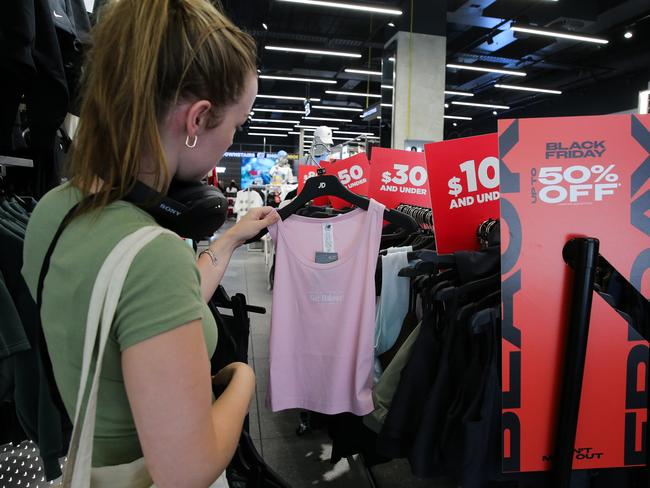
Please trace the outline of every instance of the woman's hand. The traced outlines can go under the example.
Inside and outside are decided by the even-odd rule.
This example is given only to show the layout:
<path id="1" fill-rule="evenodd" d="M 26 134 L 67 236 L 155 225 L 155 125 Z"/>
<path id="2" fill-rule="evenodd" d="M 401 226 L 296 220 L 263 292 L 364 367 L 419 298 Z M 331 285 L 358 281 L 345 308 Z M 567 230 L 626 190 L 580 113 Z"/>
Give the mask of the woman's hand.
<path id="1" fill-rule="evenodd" d="M 271 207 L 253 208 L 234 226 L 226 232 L 234 242 L 237 247 L 242 245 L 249 239 L 255 237 L 260 231 L 277 222 L 280 218 L 279 214 Z"/>
<path id="2" fill-rule="evenodd" d="M 250 366 L 244 363 L 236 362 L 228 365 L 219 371 L 212 379 L 213 384 L 220 386 L 228 386 L 236 374 L 245 376 L 248 381 L 252 381 L 254 385 L 255 377 L 254 372 Z"/>

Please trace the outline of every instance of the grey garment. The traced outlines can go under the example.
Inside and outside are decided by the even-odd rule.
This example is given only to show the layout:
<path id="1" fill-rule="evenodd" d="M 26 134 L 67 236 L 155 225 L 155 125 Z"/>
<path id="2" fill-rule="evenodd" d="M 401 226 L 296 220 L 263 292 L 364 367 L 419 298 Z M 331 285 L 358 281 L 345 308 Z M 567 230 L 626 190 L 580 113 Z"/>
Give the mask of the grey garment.
<path id="1" fill-rule="evenodd" d="M 419 335 L 421 324 L 418 324 L 416 328 L 410 334 L 384 372 L 372 392 L 373 399 L 375 410 L 363 418 L 364 425 L 378 434 L 381 430 L 385 419 L 390 409 L 393 397 L 400 381 L 402 371 L 408 362 L 411 355 L 412 348 Z"/>
<path id="2" fill-rule="evenodd" d="M 91 26 L 87 10 L 83 0 L 48 0 L 53 17 L 54 22 L 56 27 L 69 33 L 84 43 L 88 40 Z"/>
<path id="3" fill-rule="evenodd" d="M 26 229 L 22 226 L 17 223 L 13 220 L 4 217 L 0 211 L 0 228 L 8 232 L 12 235 L 22 240 L 24 240 Z"/>
<path id="4" fill-rule="evenodd" d="M 22 220 L 19 220 L 14 213 L 11 213 L 4 209 L 0 203 L 0 219 L 13 223 L 20 227 L 20 228 L 26 231 L 27 223 Z"/>
<path id="5" fill-rule="evenodd" d="M 13 218 L 17 222 L 22 224 L 26 226 L 28 222 L 28 216 L 23 212 L 18 211 L 12 206 L 10 202 L 4 200 L 0 202 L 0 206 L 4 212 Z"/>

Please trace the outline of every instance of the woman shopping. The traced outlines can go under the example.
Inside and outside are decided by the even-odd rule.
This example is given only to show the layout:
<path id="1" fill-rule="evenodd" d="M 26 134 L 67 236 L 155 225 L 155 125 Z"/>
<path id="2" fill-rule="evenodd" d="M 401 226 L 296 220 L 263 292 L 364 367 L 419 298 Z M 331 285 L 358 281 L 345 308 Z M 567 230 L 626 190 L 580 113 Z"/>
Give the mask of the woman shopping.
<path id="1" fill-rule="evenodd" d="M 173 181 L 198 182 L 216 165 L 232 142 L 236 130 L 246 122 L 257 93 L 256 47 L 252 38 L 239 29 L 207 0 L 109 0 L 99 16 L 87 62 L 81 113 L 70 164 L 68 182 L 45 195 L 31 216 L 25 242 L 23 274 L 35 299 L 40 273 L 49 246 L 67 214 L 73 216 L 57 242 L 43 286 L 41 320 L 56 382 L 70 419 L 74 419 L 84 358 L 84 344 L 91 294 L 101 267 L 118 243 L 140 229 L 157 224 L 150 214 L 125 199 L 136 184 L 144 184 L 164 196 Z M 211 486 L 223 474 L 236 448 L 254 390 L 255 376 L 247 365 L 235 362 L 211 378 L 209 362 L 217 343 L 217 327 L 206 304 L 222 279 L 234 249 L 279 218 L 269 207 L 253 210 L 196 259 L 190 247 L 170 232 L 160 234 L 138 252 L 129 267 L 110 328 L 99 379 L 92 456 L 91 486 L 106 486 L 103 481 L 136 470 L 141 474 L 128 488 L 144 486 L 196 488 Z M 225 387 L 225 392 L 214 402 L 212 395 L 212 383 Z"/>

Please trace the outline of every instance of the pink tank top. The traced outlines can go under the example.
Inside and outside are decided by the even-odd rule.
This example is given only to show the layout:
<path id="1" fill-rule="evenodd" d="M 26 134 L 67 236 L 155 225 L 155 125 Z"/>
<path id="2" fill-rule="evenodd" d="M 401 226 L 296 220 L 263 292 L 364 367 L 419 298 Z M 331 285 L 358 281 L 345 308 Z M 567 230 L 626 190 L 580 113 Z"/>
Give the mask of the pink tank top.
<path id="1" fill-rule="evenodd" d="M 349 412 L 359 415 L 369 414 L 374 408 L 371 394 L 374 353 L 375 308 L 376 304 L 374 279 L 382 231 L 384 206 L 372 199 L 367 211 L 358 209 L 343 215 L 327 219 L 312 218 L 294 215 L 268 228 L 276 247 L 276 257 L 270 347 L 270 375 L 268 401 L 273 411 L 298 408 L 329 414 Z M 336 261 L 322 264 L 328 257 L 315 255 L 325 251 L 338 255 Z"/>

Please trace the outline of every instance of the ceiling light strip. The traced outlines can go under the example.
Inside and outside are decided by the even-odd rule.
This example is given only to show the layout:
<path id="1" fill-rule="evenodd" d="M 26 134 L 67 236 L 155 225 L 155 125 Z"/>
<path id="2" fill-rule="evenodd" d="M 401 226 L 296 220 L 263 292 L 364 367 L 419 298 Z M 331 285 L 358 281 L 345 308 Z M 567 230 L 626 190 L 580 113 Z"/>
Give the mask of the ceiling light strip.
<path id="1" fill-rule="evenodd" d="M 379 7 L 349 3 L 327 1 L 321 0 L 277 0 L 287 3 L 303 4 L 304 5 L 317 6 L 365 12 L 378 14 L 399 16 L 403 13 L 401 10 L 385 8 L 386 7 Z"/>
<path id="2" fill-rule="evenodd" d="M 313 83 L 330 84 L 336 84 L 337 82 L 333 80 L 328 80 L 311 78 L 293 77 L 284 76 L 268 75 L 260 75 L 259 77 L 260 79 L 269 80 L 290 81 L 297 82 Z"/>
<path id="3" fill-rule="evenodd" d="M 475 107 L 487 108 L 500 109 L 506 110 L 511 108 L 508 106 L 503 105 L 487 104 L 482 103 L 466 102 L 452 101 L 451 104 L 454 105 L 466 106 Z"/>
<path id="4" fill-rule="evenodd" d="M 358 58 L 362 58 L 361 54 L 341 51 L 335 51 L 318 49 L 302 48 L 297 48 L 286 46 L 266 46 L 265 49 L 271 51 L 275 51 L 295 53 L 314 54 L 318 55 L 339 57 Z"/>
<path id="5" fill-rule="evenodd" d="M 474 95 L 473 93 L 467 92 L 457 91 L 449 90 L 445 90 L 444 93 L 445 95 L 456 96 L 462 96 L 473 97 Z"/>
<path id="6" fill-rule="evenodd" d="M 363 70 L 355 69 L 345 69 L 346 74 L 347 73 L 356 74 L 360 74 L 374 76 L 382 76 L 382 72 L 378 71 Z"/>
<path id="7" fill-rule="evenodd" d="M 321 117 L 314 117 L 308 116 L 310 117 L 304 117 L 304 120 L 316 120 L 321 121 L 340 122 L 350 123 L 353 121 L 350 119 L 333 118 Z"/>
<path id="8" fill-rule="evenodd" d="M 261 95 L 257 94 L 256 98 L 269 99 L 289 100 L 300 101 L 306 101 L 308 100 L 314 102 L 319 102 L 322 100 L 318 98 L 309 98 L 292 96 L 270 95 Z"/>
<path id="9" fill-rule="evenodd" d="M 469 70 L 472 71 L 476 71 L 501 74 L 517 76 L 526 76 L 526 73 L 524 72 L 513 70 L 497 68 L 483 67 L 465 64 L 460 64 L 450 63 L 446 65 L 448 68 Z"/>
<path id="10" fill-rule="evenodd" d="M 544 93 L 551 94 L 555 94 L 559 95 L 562 94 L 562 91 L 558 90 L 530 87 L 516 86 L 514 85 L 500 84 L 493 85 L 497 88 L 513 90 L 532 92 Z"/>
<path id="11" fill-rule="evenodd" d="M 255 118 L 251 119 L 252 122 L 265 123 L 279 123 L 290 124 L 295 125 L 293 124 L 297 124 L 300 122 L 297 120 L 292 120 L 270 119 L 262 119 Z"/>
<path id="12" fill-rule="evenodd" d="M 289 136 L 286 134 L 277 134 L 253 133 L 248 133 L 249 136 L 269 137 L 280 137 L 285 138 Z"/>
<path id="13" fill-rule="evenodd" d="M 320 105 L 316 105 L 318 106 L 313 106 L 310 108 L 314 109 L 329 110 L 338 111 L 359 112 L 363 112 L 363 109 L 358 108 L 340 107 L 336 106 Z"/>
<path id="14" fill-rule="evenodd" d="M 298 110 L 276 109 L 269 109 L 257 108 L 253 109 L 257 112 L 281 113 L 302 114 L 306 113 L 305 112 L 304 110 Z"/>
<path id="15" fill-rule="evenodd" d="M 543 36 L 587 42 L 599 44 L 608 44 L 609 40 L 603 38 L 567 33 L 569 32 L 554 31 L 535 27 L 523 26 L 511 26 L 511 31 L 520 32 Z"/>
<path id="16" fill-rule="evenodd" d="M 250 125 L 249 129 L 254 130 L 262 130 L 275 131 L 288 132 L 292 130 L 291 128 L 275 127 L 252 126 L 251 127 Z"/>
<path id="17" fill-rule="evenodd" d="M 444 119 L 461 120 L 473 120 L 472 117 L 457 116 L 445 115 L 444 114 Z"/>
<path id="18" fill-rule="evenodd" d="M 297 128 L 308 130 L 314 130 L 320 127 L 320 126 L 305 125 L 299 124 L 294 127 Z M 338 127 L 329 127 L 332 131 L 338 130 Z"/>
<path id="19" fill-rule="evenodd" d="M 331 90 L 327 90 L 326 93 L 335 95 L 352 96 L 374 98 L 381 98 L 382 96 L 378 94 L 368 94 L 356 92 L 337 91 Z"/>

